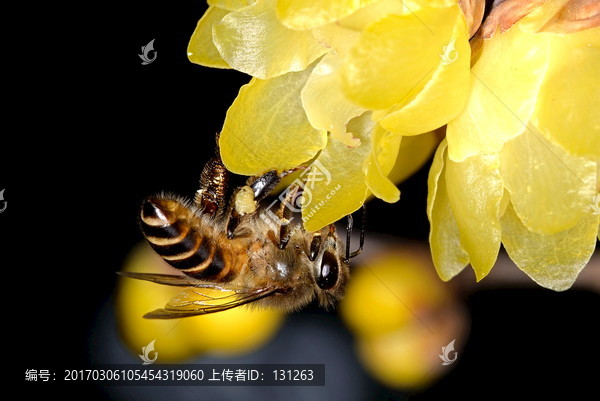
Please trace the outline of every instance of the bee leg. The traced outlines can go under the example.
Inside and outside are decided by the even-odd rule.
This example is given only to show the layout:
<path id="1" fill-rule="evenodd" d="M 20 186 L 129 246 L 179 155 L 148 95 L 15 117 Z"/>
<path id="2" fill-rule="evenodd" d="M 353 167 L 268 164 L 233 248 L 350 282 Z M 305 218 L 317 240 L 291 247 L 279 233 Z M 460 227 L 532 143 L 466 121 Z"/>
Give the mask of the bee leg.
<path id="1" fill-rule="evenodd" d="M 356 250 L 350 253 L 351 237 L 353 225 L 353 218 L 351 214 L 347 216 L 347 228 L 346 249 L 346 253 L 345 258 L 346 262 L 355 257 L 359 255 L 362 251 L 364 246 L 366 226 L 366 207 L 363 203 L 362 210 L 362 216 L 361 227 L 359 248 Z"/>
<path id="2" fill-rule="evenodd" d="M 294 207 L 296 200 L 302 193 L 302 187 L 296 185 L 287 191 L 284 200 L 280 203 L 277 215 L 281 224 L 279 231 L 279 241 L 278 245 L 279 249 L 285 249 L 292 235 L 292 231 L 290 228 Z"/>
<path id="3" fill-rule="evenodd" d="M 245 186 L 238 189 L 232 198 L 231 212 L 227 224 L 227 237 L 230 239 L 234 237 L 235 230 L 241 221 L 242 217 L 246 215 L 255 213 L 257 209 L 257 204 L 271 193 L 279 183 L 283 177 L 293 172 L 306 167 L 302 166 L 279 173 L 275 170 L 268 171 L 262 175 L 249 178 Z"/>
<path id="4" fill-rule="evenodd" d="M 280 183 L 281 179 L 293 172 L 306 168 L 306 166 L 301 166 L 278 173 L 276 170 L 271 170 L 260 176 L 248 178 L 247 185 L 251 187 L 254 193 L 255 200 L 258 202 L 267 197 L 276 187 Z"/>
<path id="5" fill-rule="evenodd" d="M 252 177 L 248 178 L 247 185 L 253 190 L 254 198 L 257 202 L 260 201 L 269 195 L 279 183 L 282 177 L 278 173 L 276 170 L 271 170 L 260 176 Z"/>
<path id="6" fill-rule="evenodd" d="M 252 189 L 248 186 L 242 186 L 236 190 L 231 199 L 230 214 L 227 223 L 227 237 L 231 240 L 234 236 L 235 230 L 245 215 L 250 215 L 256 212 L 257 204 Z"/>
<path id="7" fill-rule="evenodd" d="M 194 203 L 201 209 L 203 213 L 215 216 L 221 215 L 224 211 L 226 204 L 225 200 L 229 178 L 229 172 L 221 160 L 218 142 L 219 133 L 216 136 L 217 143 L 214 156 L 205 164 L 200 177 L 200 187 L 197 191 L 194 198 Z"/>

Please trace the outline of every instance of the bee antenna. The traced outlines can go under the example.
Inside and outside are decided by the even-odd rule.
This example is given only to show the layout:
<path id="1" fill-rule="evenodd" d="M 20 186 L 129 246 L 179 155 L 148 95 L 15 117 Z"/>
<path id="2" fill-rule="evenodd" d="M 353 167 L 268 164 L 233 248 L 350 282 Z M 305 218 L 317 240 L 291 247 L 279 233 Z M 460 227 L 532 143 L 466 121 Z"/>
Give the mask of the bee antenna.
<path id="1" fill-rule="evenodd" d="M 366 219 L 367 215 L 366 211 L 366 207 L 363 203 L 362 208 L 362 212 L 361 227 L 359 247 L 356 251 L 350 252 L 351 239 L 353 226 L 353 219 L 352 214 L 347 216 L 347 227 L 346 250 L 345 260 L 347 263 L 351 259 L 359 255 L 362 251 L 364 246 L 366 226 Z"/>

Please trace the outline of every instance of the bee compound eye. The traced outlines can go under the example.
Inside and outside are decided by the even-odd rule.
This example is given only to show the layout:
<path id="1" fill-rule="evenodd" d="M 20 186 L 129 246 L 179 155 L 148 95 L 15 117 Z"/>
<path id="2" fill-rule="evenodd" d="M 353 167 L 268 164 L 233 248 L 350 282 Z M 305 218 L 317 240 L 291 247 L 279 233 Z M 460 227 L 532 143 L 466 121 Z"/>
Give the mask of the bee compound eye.
<path id="1" fill-rule="evenodd" d="M 321 289 L 326 290 L 330 289 L 335 286 L 338 280 L 339 270 L 338 262 L 336 257 L 330 252 L 325 252 L 322 259 L 320 268 L 319 273 L 316 280 L 317 284 Z"/>

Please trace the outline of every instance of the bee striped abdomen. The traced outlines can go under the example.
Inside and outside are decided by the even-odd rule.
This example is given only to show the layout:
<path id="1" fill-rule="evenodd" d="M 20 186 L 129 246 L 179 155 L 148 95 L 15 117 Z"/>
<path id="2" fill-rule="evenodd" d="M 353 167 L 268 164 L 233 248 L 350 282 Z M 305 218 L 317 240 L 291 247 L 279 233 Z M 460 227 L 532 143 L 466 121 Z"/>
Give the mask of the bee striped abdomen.
<path id="1" fill-rule="evenodd" d="M 202 280 L 224 282 L 229 281 L 234 278 L 233 272 L 225 261 L 224 252 L 213 239 L 203 235 L 200 227 L 201 219 L 180 202 L 176 200 L 164 198 L 150 198 L 143 203 L 141 214 L 141 221 L 142 229 L 146 238 L 154 250 L 169 264 L 189 276 Z"/>

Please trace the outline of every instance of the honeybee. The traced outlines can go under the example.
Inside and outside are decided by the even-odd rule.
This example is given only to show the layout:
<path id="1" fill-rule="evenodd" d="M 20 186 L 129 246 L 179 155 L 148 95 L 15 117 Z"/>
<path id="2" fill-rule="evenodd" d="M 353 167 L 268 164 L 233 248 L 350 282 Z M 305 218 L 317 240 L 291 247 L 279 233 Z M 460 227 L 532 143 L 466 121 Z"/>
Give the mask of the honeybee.
<path id="1" fill-rule="evenodd" d="M 294 170 L 282 172 L 270 171 L 260 176 L 249 178 L 246 184 L 234 190 L 228 202 L 226 196 L 230 173 L 222 163 L 217 145 L 215 156 L 206 163 L 200 177 L 200 187 L 192 201 L 176 196 L 162 194 L 145 199 L 141 208 L 140 221 L 143 234 L 154 251 L 182 275 L 120 272 L 121 275 L 165 285 L 188 287 L 163 307 L 143 316 L 152 319 L 172 319 L 214 313 L 249 304 L 292 311 L 308 304 L 316 298 L 323 307 L 328 307 L 341 298 L 349 278 L 349 260 L 359 254 L 364 245 L 364 208 L 359 249 L 349 252 L 353 216 L 348 216 L 346 244 L 339 238 L 333 224 L 313 233 L 305 231 L 299 219 L 293 224 L 292 210 L 286 206 L 300 198 L 303 189 L 298 186 L 288 191 L 276 210 L 279 226 L 273 226 L 273 220 L 264 218 L 262 201 L 270 194 L 283 177 Z"/>

